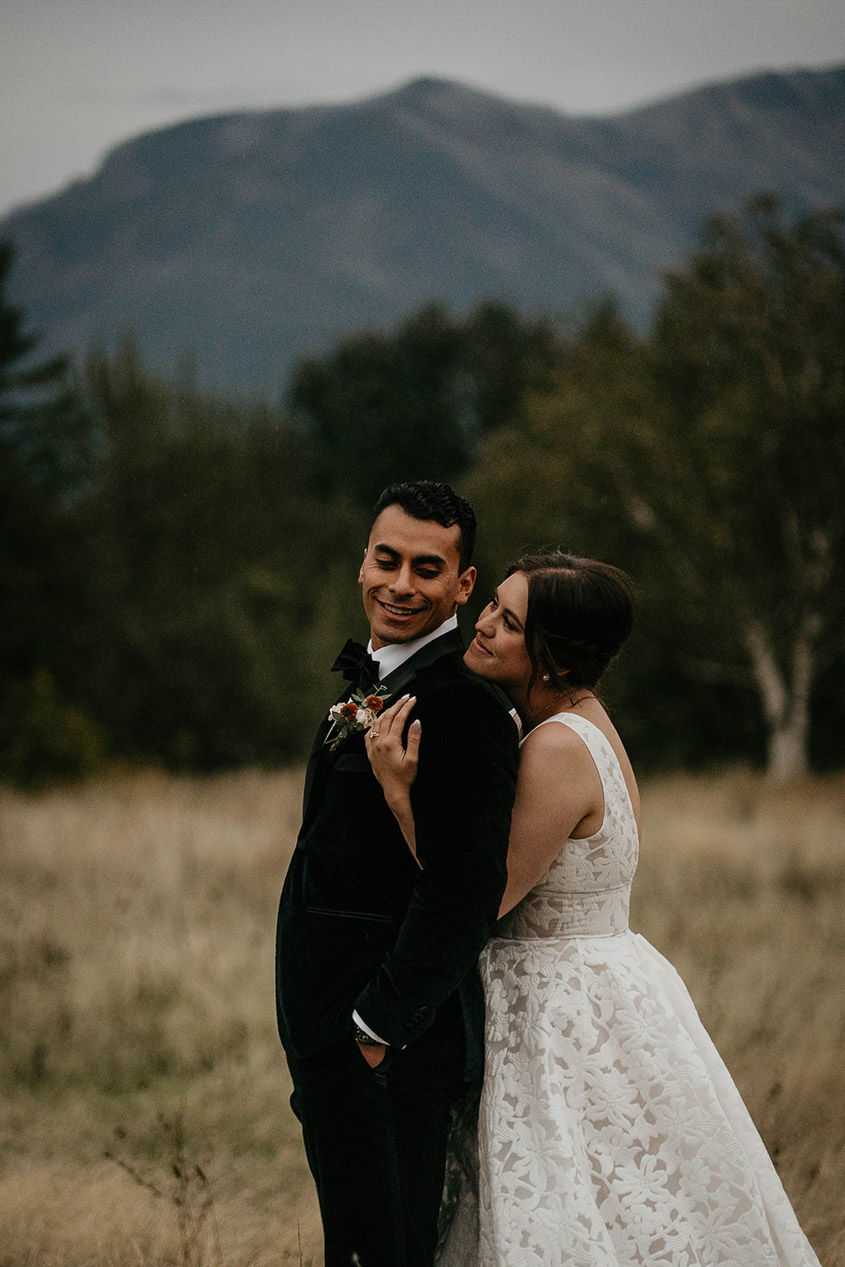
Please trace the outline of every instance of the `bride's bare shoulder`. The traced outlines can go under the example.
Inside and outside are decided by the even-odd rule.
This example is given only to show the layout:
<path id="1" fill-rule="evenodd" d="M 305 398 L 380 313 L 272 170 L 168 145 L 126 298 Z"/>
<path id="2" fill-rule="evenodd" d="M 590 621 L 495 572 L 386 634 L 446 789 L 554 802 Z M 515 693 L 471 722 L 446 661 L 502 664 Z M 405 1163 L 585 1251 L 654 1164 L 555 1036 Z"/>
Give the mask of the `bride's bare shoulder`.
<path id="1" fill-rule="evenodd" d="M 551 719 L 533 728 L 523 740 L 521 750 L 521 766 L 528 762 L 535 765 L 565 761 L 569 768 L 582 765 L 588 769 L 593 763 L 589 751 L 582 737 L 570 726 Z"/>

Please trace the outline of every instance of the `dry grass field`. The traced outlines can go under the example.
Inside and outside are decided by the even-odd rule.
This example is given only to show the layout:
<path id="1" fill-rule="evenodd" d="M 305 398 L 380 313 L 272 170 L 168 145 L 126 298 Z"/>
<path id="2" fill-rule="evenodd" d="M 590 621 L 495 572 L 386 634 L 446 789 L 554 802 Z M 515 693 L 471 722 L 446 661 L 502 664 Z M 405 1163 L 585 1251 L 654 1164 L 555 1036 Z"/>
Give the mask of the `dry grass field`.
<path id="1" fill-rule="evenodd" d="M 298 819 L 300 774 L 292 772 L 189 781 L 148 774 L 30 797 L 0 793 L 0 1081 L 0 1267 L 270 1267 L 320 1263 L 317 1219 L 295 1123 L 289 1111 L 287 1075 L 274 1029 L 272 971 L 275 906 Z M 798 788 L 774 792 L 755 776 L 741 773 L 654 781 L 644 788 L 645 834 L 632 923 L 678 966 L 749 1105 L 824 1267 L 845 1266 L 845 777 L 811 781 Z"/>

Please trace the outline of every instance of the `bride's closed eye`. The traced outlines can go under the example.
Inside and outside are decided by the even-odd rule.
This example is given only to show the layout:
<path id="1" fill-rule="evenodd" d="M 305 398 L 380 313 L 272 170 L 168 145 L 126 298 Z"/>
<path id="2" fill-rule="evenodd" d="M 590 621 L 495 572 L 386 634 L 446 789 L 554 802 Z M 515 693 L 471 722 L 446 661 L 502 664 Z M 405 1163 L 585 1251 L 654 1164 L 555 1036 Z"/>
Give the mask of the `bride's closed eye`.
<path id="1" fill-rule="evenodd" d="M 511 632 L 520 632 L 519 626 L 514 623 L 505 609 L 502 614 L 502 622 L 505 628 Z M 499 609 L 498 597 L 494 594 L 490 596 L 487 606 L 482 614 L 487 611 L 495 612 Z"/>

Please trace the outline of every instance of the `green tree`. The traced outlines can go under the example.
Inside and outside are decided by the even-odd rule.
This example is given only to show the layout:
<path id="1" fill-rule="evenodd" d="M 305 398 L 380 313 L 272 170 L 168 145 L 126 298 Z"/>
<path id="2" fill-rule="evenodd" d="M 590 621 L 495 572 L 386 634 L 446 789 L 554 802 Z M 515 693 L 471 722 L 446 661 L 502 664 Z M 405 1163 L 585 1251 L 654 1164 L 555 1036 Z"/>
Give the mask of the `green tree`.
<path id="1" fill-rule="evenodd" d="M 483 596 L 520 552 L 554 548 L 604 559 L 628 570 L 636 583 L 638 615 L 633 636 L 602 688 L 640 769 L 701 764 L 703 752 L 727 754 L 707 693 L 688 680 L 680 631 L 682 618 L 674 594 L 667 592 L 655 545 L 653 513 L 644 498 L 643 458 L 628 441 L 653 424 L 661 405 L 654 381 L 648 344 L 629 328 L 611 303 L 597 307 L 569 337 L 556 374 L 543 391 L 532 397 L 516 425 L 499 429 L 483 444 L 479 461 L 466 485 L 480 518 L 480 590 Z"/>
<path id="2" fill-rule="evenodd" d="M 310 451 L 312 468 L 318 487 L 327 490 L 345 489 L 364 504 L 371 504 L 382 487 L 418 469 L 445 479 L 464 468 L 469 457 L 461 425 L 460 342 L 457 330 L 442 308 L 434 305 L 403 324 L 395 337 L 381 332 L 367 332 L 347 338 L 327 357 L 303 360 L 293 373 L 289 400 L 294 416 L 299 420 Z"/>
<path id="3" fill-rule="evenodd" d="M 762 756 L 773 780 L 792 778 L 807 768 L 814 685 L 844 651 L 845 555 L 845 261 L 838 215 L 817 211 L 788 220 L 777 200 L 765 196 L 752 201 L 738 216 L 708 221 L 701 245 L 669 278 L 653 336 L 638 341 L 608 306 L 598 311 L 569 342 L 554 387 L 533 400 L 523 423 L 490 438 L 473 479 L 498 565 L 521 544 L 556 543 L 621 564 L 634 574 L 641 595 L 639 624 L 620 683 L 630 702 L 633 731 L 647 741 L 648 754 L 679 764 L 709 757 Z M 647 699 L 648 725 L 633 714 Z"/>
<path id="4" fill-rule="evenodd" d="M 510 423 L 490 432 L 481 449 L 480 462 L 468 484 L 484 507 L 483 551 L 498 571 L 527 543 L 567 543 L 574 551 L 631 555 L 632 527 L 648 511 L 639 501 L 629 466 L 629 455 L 619 441 L 623 427 L 636 430 L 654 414 L 655 396 L 646 347 L 622 319 L 612 303 L 604 303 L 587 316 L 581 328 L 570 334 L 558 353 L 557 363 L 526 398 Z"/>
<path id="5" fill-rule="evenodd" d="M 77 507 L 77 518 L 88 545 L 92 654 L 79 669 L 76 686 L 87 709 L 103 723 L 117 752 L 183 769 L 212 769 L 252 762 L 263 763 L 299 755 L 323 693 L 316 688 L 331 648 L 339 639 L 344 604 L 325 592 L 336 556 L 347 559 L 352 577 L 364 528 L 340 503 L 330 517 L 310 495 L 302 443 L 282 417 L 262 404 L 237 402 L 199 389 L 191 380 L 166 384 L 146 371 L 131 340 L 114 354 L 92 353 L 86 370 L 92 406 L 101 430 L 100 450 L 89 494 Z"/>
<path id="6" fill-rule="evenodd" d="M 66 357 L 38 360 L 39 336 L 28 329 L 24 313 L 7 300 L 7 287 L 13 263 L 12 245 L 0 242 L 0 610 L 0 773 L 21 783 L 35 782 L 53 772 L 72 774 L 77 766 L 87 768 L 96 746 L 93 732 L 65 700 L 60 680 L 68 642 L 72 638 L 80 601 L 78 543 L 67 521 L 68 503 L 80 493 L 91 446 L 88 421 Z M 49 734 L 52 755 L 43 753 L 40 736 Z M 75 747 L 72 736 L 85 732 L 85 742 Z"/>
<path id="7" fill-rule="evenodd" d="M 561 364 L 566 339 L 559 325 L 547 317 L 525 318 L 508 304 L 491 300 L 482 303 L 469 314 L 462 325 L 465 371 L 470 389 L 469 406 L 473 439 L 476 443 L 500 428 L 517 424 L 531 396 L 550 387 Z"/>
<path id="8" fill-rule="evenodd" d="M 74 487 L 83 475 L 90 452 L 90 421 L 81 406 L 81 396 L 67 356 L 55 356 L 45 360 L 33 359 L 41 340 L 40 335 L 28 329 L 24 312 L 7 300 L 7 288 L 14 261 L 14 250 L 9 242 L 0 242 L 0 453 L 4 467 L 12 466 L 30 481 L 55 493 L 63 493 Z"/>
<path id="9" fill-rule="evenodd" d="M 780 202 L 768 194 L 750 201 L 739 216 L 710 219 L 701 244 L 686 265 L 669 274 L 653 340 L 656 376 L 669 408 L 644 435 L 648 499 L 666 563 L 688 605 L 717 612 L 733 632 L 737 668 L 748 667 L 767 727 L 767 768 L 776 781 L 794 777 L 806 770 L 813 688 L 820 672 L 841 650 L 845 584 L 845 255 L 838 213 L 815 211 L 788 220 Z"/>
<path id="10" fill-rule="evenodd" d="M 551 321 L 526 321 L 503 303 L 483 303 L 463 321 L 450 316 L 443 306 L 432 303 L 401 323 L 395 332 L 367 332 L 347 338 L 325 357 L 302 360 L 293 373 L 289 395 L 290 409 L 302 428 L 319 488 L 346 491 L 364 506 L 370 506 L 384 486 L 399 479 L 426 477 L 454 481 L 467 471 L 483 433 L 513 420 L 529 390 L 543 380 L 559 356 L 561 341 Z"/>

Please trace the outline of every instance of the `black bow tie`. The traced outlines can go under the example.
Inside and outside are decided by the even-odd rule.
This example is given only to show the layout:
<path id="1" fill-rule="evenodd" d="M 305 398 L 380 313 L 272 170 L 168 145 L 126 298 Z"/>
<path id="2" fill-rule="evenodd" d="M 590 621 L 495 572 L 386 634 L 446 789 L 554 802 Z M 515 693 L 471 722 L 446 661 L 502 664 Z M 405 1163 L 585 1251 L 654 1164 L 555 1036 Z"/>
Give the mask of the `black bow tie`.
<path id="1" fill-rule="evenodd" d="M 350 639 L 344 646 L 332 667 L 332 671 L 342 671 L 345 678 L 350 681 L 359 682 L 367 681 L 368 685 L 375 685 L 379 680 L 379 671 L 378 664 L 368 652 L 364 646 Z"/>

